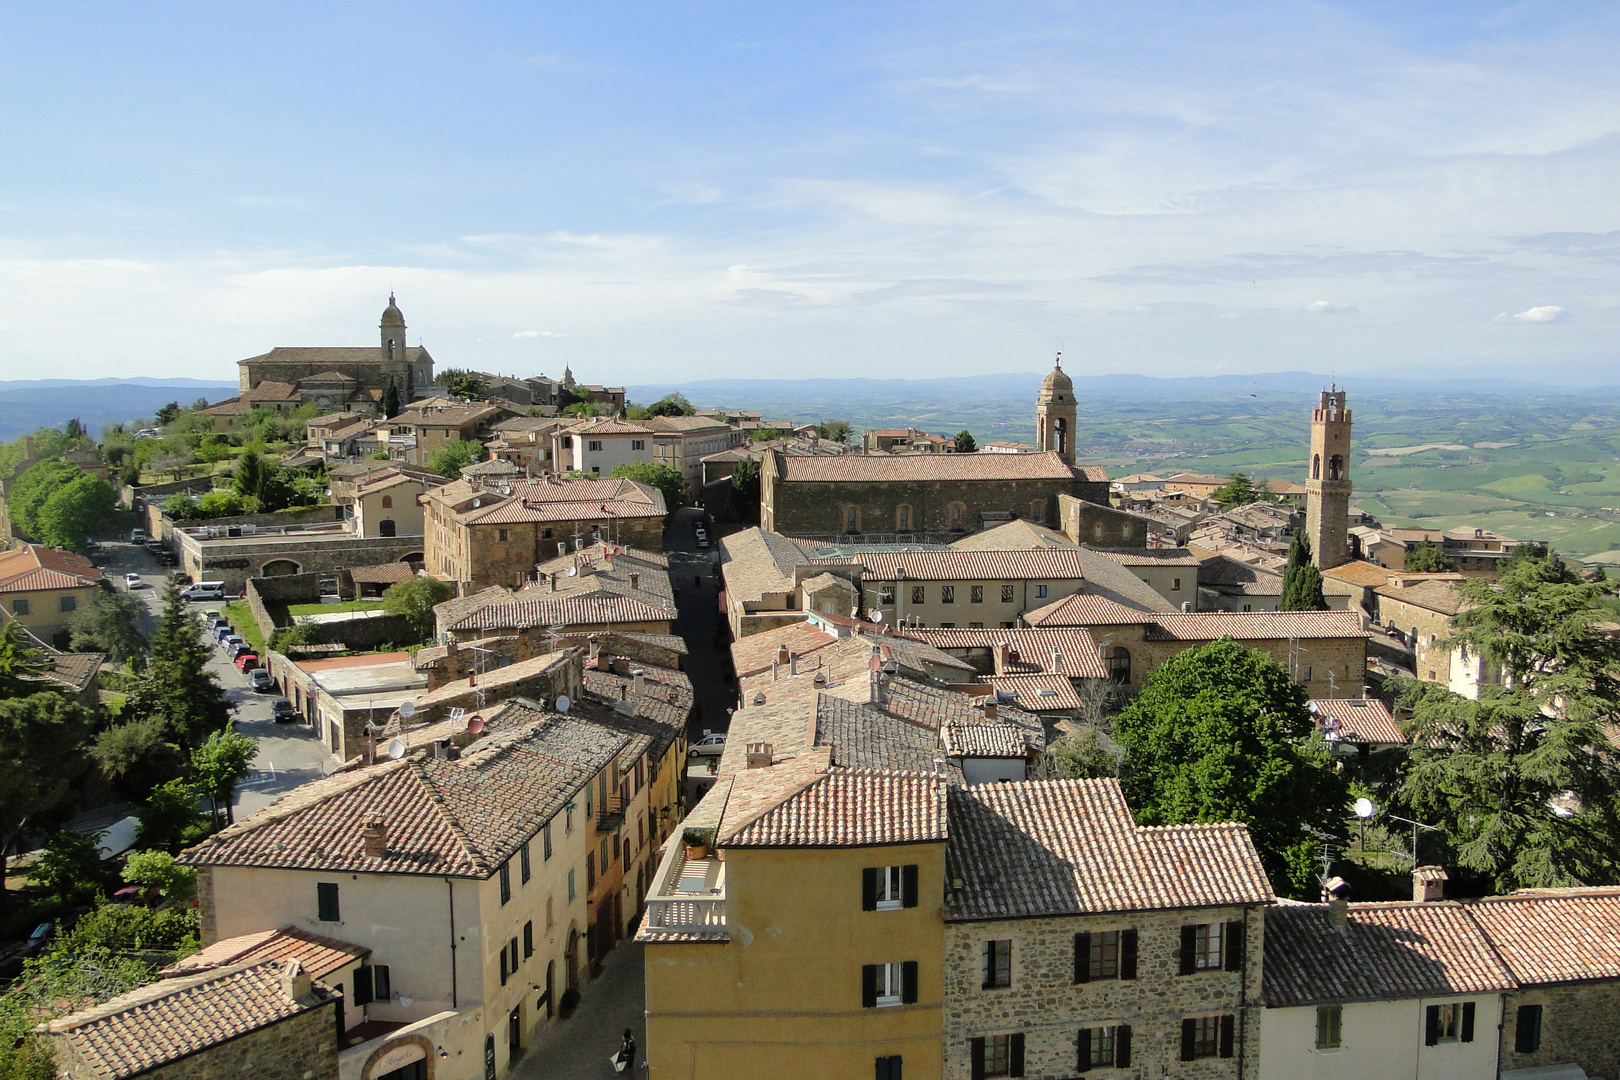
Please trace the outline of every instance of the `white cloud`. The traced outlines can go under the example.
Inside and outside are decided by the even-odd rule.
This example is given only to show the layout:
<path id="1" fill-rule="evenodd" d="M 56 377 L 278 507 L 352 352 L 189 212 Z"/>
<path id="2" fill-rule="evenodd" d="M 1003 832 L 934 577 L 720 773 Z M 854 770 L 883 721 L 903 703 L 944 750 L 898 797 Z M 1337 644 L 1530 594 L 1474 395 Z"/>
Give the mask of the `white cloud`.
<path id="1" fill-rule="evenodd" d="M 515 339 L 550 338 L 561 338 L 566 335 L 549 331 L 541 331 L 526 330 L 516 332 L 511 336 Z"/>
<path id="2" fill-rule="evenodd" d="M 1353 306 L 1336 304 L 1326 300 L 1318 300 L 1306 306 L 1303 310 L 1312 313 L 1327 313 L 1334 314 L 1355 312 L 1359 310 Z"/>
<path id="3" fill-rule="evenodd" d="M 1561 307 L 1553 305 L 1544 305 L 1530 308 L 1513 316 L 1518 321 L 1541 323 L 1567 321 L 1570 317 L 1568 312 Z"/>

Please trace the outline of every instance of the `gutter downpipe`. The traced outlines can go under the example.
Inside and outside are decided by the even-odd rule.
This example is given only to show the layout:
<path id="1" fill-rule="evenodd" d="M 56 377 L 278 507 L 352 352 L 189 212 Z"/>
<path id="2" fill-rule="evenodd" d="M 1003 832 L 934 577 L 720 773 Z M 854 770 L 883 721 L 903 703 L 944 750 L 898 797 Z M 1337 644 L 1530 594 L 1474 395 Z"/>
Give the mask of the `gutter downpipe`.
<path id="1" fill-rule="evenodd" d="M 1247 981 L 1251 940 L 1249 934 L 1249 919 L 1252 909 L 1246 906 L 1243 913 L 1244 933 L 1244 955 L 1240 978 L 1240 1005 L 1239 1012 L 1242 1022 L 1238 1035 L 1238 1080 L 1246 1080 L 1246 1045 L 1247 1023 L 1250 1008 L 1247 998 Z"/>
<path id="2" fill-rule="evenodd" d="M 452 1009 L 458 1009 L 457 951 L 455 921 L 453 887 L 453 881 L 448 876 L 445 880 L 447 887 L 447 894 L 449 914 L 452 988 Z"/>

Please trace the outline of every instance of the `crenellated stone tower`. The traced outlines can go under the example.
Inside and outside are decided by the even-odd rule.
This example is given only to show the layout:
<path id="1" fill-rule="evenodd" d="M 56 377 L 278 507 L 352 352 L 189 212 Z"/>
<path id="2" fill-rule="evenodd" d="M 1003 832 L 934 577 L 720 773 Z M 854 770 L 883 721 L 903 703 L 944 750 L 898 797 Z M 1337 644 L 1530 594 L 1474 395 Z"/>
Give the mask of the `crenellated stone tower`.
<path id="1" fill-rule="evenodd" d="M 1058 354 L 1054 369 L 1043 381 L 1037 403 L 1037 445 L 1041 451 L 1056 451 L 1066 463 L 1072 466 L 1075 460 L 1073 441 L 1077 413 L 1072 380 L 1061 370 L 1061 354 Z"/>
<path id="2" fill-rule="evenodd" d="M 1312 413 L 1307 487 L 1307 513 L 1306 534 L 1312 546 L 1313 560 L 1319 569 L 1329 569 L 1349 561 L 1348 513 L 1352 489 L 1349 473 L 1352 416 L 1346 405 L 1346 393 L 1335 386 L 1320 394 L 1318 406 Z"/>

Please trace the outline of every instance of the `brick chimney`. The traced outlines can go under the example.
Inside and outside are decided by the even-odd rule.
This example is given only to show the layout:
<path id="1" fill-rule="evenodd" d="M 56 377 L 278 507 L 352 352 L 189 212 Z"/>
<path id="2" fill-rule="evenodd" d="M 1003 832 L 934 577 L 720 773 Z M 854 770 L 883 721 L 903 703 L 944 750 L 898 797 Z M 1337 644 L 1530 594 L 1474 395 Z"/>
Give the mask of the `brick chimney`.
<path id="1" fill-rule="evenodd" d="M 773 753 L 773 744 L 764 742 L 756 742 L 746 744 L 746 768 L 752 769 L 769 767 L 772 763 Z"/>
<path id="2" fill-rule="evenodd" d="M 790 649 L 784 644 L 779 647 L 776 659 L 776 663 L 780 665 L 788 664 L 790 660 Z"/>
<path id="3" fill-rule="evenodd" d="M 1430 865 L 1417 867 L 1413 872 L 1413 901 L 1419 903 L 1439 901 L 1444 898 L 1445 883 L 1448 879 L 1448 875 L 1441 866 Z"/>
<path id="4" fill-rule="evenodd" d="M 365 857 L 371 858 L 382 858 L 387 856 L 387 830 L 384 821 L 379 817 L 373 817 L 366 822 L 361 833 Z"/>
<path id="5" fill-rule="evenodd" d="M 640 575 L 636 572 L 629 573 L 629 584 L 631 588 L 639 588 L 639 579 Z"/>
<path id="6" fill-rule="evenodd" d="M 1327 904 L 1330 924 L 1335 927 L 1346 927 L 1348 922 L 1348 899 L 1349 885 L 1340 877 L 1335 876 L 1327 880 L 1323 886 L 1324 898 Z"/>
<path id="7" fill-rule="evenodd" d="M 281 988 L 283 995 L 291 1000 L 302 1003 L 313 995 L 312 980 L 297 959 L 288 960 L 282 971 Z"/>

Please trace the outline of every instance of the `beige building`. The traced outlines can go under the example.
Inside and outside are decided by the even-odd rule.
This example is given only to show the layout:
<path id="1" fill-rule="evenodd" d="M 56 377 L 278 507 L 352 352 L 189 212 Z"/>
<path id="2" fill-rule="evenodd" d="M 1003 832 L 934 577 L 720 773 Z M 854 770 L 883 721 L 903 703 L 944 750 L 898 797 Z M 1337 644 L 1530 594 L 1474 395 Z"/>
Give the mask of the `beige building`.
<path id="1" fill-rule="evenodd" d="M 388 439 L 385 447 L 391 460 L 417 465 L 429 465 L 435 452 L 462 441 L 482 442 L 489 436 L 494 424 L 509 415 L 508 411 L 494 404 L 477 402 L 462 404 L 443 398 L 433 398 L 413 404 L 410 408 L 387 420 Z"/>
<path id="2" fill-rule="evenodd" d="M 8 622 L 13 621 L 42 642 L 58 649 L 68 649 L 70 636 L 68 625 L 74 614 L 90 605 L 103 583 L 101 570 L 84 557 L 61 549 L 26 544 L 12 551 L 0 553 L 0 605 L 4 606 Z"/>
<path id="3" fill-rule="evenodd" d="M 1078 551 L 1050 549 L 1025 551 L 955 551 L 871 552 L 855 556 L 862 569 L 862 610 L 881 613 L 883 622 L 896 626 L 967 627 L 1013 627 L 1022 614 L 1082 590 L 1087 577 Z"/>
<path id="4" fill-rule="evenodd" d="M 418 499 L 435 482 L 400 472 L 392 472 L 367 481 L 356 488 L 348 505 L 351 515 L 350 526 L 354 535 L 363 537 L 423 536 L 425 527 L 424 513 Z"/>

